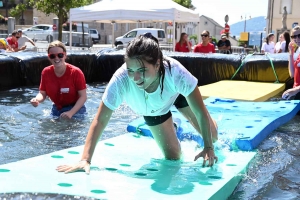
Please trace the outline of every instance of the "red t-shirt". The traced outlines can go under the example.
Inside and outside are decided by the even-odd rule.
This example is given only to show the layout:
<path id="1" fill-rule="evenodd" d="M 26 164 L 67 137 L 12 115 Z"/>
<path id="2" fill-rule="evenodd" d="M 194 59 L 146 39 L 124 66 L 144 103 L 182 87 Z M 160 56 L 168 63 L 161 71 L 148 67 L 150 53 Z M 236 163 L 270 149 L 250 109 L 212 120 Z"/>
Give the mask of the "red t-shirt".
<path id="1" fill-rule="evenodd" d="M 175 47 L 175 51 L 180 52 L 190 52 L 190 50 L 189 50 L 187 42 L 183 43 L 183 45 L 179 44 L 181 43 L 179 42 L 177 43 L 176 43 Z M 191 45 L 192 45 L 189 41 L 191 47 Z"/>
<path id="2" fill-rule="evenodd" d="M 14 42 L 12 38 L 13 37 L 9 37 L 6 39 L 8 43 L 13 49 L 18 48 L 18 42 L 16 41 Z"/>
<path id="3" fill-rule="evenodd" d="M 215 53 L 215 48 L 213 44 L 209 43 L 208 42 L 207 46 L 203 46 L 201 42 L 200 44 L 196 45 L 194 49 L 194 52 L 205 53 Z"/>
<path id="4" fill-rule="evenodd" d="M 300 69 L 299 69 L 300 67 L 296 66 L 300 63 L 300 53 L 297 58 L 294 62 L 294 83 L 293 87 L 296 87 L 300 85 Z"/>
<path id="5" fill-rule="evenodd" d="M 63 106 L 65 106 L 76 103 L 79 97 L 78 91 L 86 89 L 86 84 L 84 75 L 82 71 L 78 68 L 70 64 L 66 63 L 66 70 L 63 76 L 59 77 L 55 76 L 54 67 L 53 65 L 47 67 L 43 69 L 42 74 L 40 86 L 40 90 L 46 92 L 47 96 L 49 96 L 56 106 L 59 111 Z"/>

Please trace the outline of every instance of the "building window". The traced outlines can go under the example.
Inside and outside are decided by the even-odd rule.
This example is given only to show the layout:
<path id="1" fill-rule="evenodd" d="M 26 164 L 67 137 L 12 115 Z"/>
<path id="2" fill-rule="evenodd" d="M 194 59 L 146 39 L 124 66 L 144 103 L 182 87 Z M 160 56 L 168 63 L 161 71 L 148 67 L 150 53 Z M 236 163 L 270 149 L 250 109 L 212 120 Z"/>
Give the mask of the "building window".
<path id="1" fill-rule="evenodd" d="M 104 30 L 104 23 L 101 23 L 100 25 L 100 29 L 103 30 Z"/>
<path id="2" fill-rule="evenodd" d="M 280 12 L 278 13 L 283 14 L 284 9 L 283 11 L 283 9 L 286 5 L 286 9 L 288 14 L 292 14 L 292 4 L 293 0 L 281 0 L 280 8 Z"/>
<path id="3" fill-rule="evenodd" d="M 205 25 L 209 24 L 207 23 L 209 22 L 205 21 Z"/>

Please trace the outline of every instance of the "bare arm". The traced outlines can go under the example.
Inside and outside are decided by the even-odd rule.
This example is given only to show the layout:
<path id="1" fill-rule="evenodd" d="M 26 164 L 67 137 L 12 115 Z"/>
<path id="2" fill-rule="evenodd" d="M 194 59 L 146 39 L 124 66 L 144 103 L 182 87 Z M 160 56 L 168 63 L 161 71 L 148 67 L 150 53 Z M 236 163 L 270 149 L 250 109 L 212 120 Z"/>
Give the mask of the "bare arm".
<path id="1" fill-rule="evenodd" d="M 187 42 L 186 40 L 187 44 L 188 47 L 190 53 L 192 49 L 191 48 L 191 44 L 187 38 Z"/>
<path id="2" fill-rule="evenodd" d="M 197 86 L 196 87 L 192 93 L 186 98 L 191 109 L 195 115 L 200 126 L 202 132 L 202 136 L 204 141 L 204 147 L 208 148 L 212 148 L 213 146 L 212 133 L 213 125 L 210 124 L 210 121 L 212 121 L 211 117 L 206 108 L 202 99 L 202 97 L 199 90 Z"/>
<path id="3" fill-rule="evenodd" d="M 26 49 L 26 45 L 24 46 L 23 46 L 20 48 L 12 48 L 14 49 L 14 53 L 15 52 L 21 51 Z"/>
<path id="4" fill-rule="evenodd" d="M 36 96 L 36 97 L 31 99 L 30 103 L 35 107 L 36 107 L 46 99 L 47 95 L 45 91 L 39 91 L 39 92 Z"/>
<path id="5" fill-rule="evenodd" d="M 293 78 L 294 76 L 294 41 L 291 41 L 289 44 L 289 62 L 288 66 L 289 72 L 290 77 Z"/>
<path id="6" fill-rule="evenodd" d="M 34 42 L 30 39 L 29 38 L 29 42 L 34 46 L 36 46 Z"/>
<path id="7" fill-rule="evenodd" d="M 82 161 L 77 164 L 73 165 L 64 165 L 58 166 L 56 170 L 60 172 L 64 172 L 67 173 L 76 171 L 81 169 L 85 169 L 86 173 L 89 174 L 90 170 L 90 165 L 93 154 L 97 143 L 102 134 L 110 119 L 113 112 L 112 110 L 111 110 L 101 101 L 97 112 L 91 124 L 87 135 L 81 160 Z"/>
<path id="8" fill-rule="evenodd" d="M 204 148 L 202 152 L 201 152 L 197 155 L 196 156 L 194 160 L 196 160 L 200 157 L 203 157 L 203 165 L 204 167 L 207 160 L 209 162 L 208 166 L 213 166 L 215 160 L 218 161 L 218 157 L 216 156 L 215 155 L 213 145 L 213 132 L 216 136 L 217 134 L 216 126 L 213 123 L 213 121 L 205 106 L 201 95 L 199 90 L 197 86 L 196 87 L 192 93 L 188 96 L 186 98 L 190 107 L 194 114 L 200 127 L 204 143 Z"/>
<path id="9" fill-rule="evenodd" d="M 78 91 L 79 97 L 75 104 L 72 108 L 72 109 L 68 111 L 61 114 L 61 117 L 63 117 L 71 119 L 74 114 L 76 114 L 79 109 L 83 106 L 87 99 L 86 89 Z"/>
<path id="10" fill-rule="evenodd" d="M 86 160 L 91 161 L 94 151 L 94 150 L 99 139 L 108 123 L 110 119 L 113 112 L 111 109 L 110 109 L 101 101 L 96 115 L 93 120 L 88 132 L 88 133 L 84 147 L 84 150 L 82 156 L 82 160 Z"/>

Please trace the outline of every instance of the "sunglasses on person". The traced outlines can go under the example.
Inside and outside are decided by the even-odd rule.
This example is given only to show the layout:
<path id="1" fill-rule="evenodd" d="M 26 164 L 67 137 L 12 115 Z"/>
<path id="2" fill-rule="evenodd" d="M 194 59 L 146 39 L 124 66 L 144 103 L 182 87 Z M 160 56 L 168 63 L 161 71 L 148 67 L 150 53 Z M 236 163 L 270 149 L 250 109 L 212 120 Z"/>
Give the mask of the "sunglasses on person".
<path id="1" fill-rule="evenodd" d="M 209 36 L 205 34 L 201 34 L 201 37 L 207 37 Z"/>
<path id="2" fill-rule="evenodd" d="M 296 35 L 293 35 L 289 36 L 293 39 L 297 39 L 296 38 L 300 39 L 300 34 Z"/>
<path id="3" fill-rule="evenodd" d="M 55 59 L 56 57 L 61 58 L 63 58 L 65 54 L 66 53 L 59 53 L 55 54 L 48 54 L 48 57 L 51 59 Z"/>
<path id="4" fill-rule="evenodd" d="M 17 36 L 16 36 L 17 39 L 21 38 Z"/>

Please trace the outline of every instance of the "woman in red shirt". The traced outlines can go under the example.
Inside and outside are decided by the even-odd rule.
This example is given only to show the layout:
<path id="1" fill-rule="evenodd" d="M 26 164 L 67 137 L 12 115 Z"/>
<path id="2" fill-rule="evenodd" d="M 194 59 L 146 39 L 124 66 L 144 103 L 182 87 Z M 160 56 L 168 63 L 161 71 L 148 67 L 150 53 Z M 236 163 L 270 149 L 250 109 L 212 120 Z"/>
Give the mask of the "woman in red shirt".
<path id="1" fill-rule="evenodd" d="M 190 41 L 188 39 L 188 35 L 185 33 L 181 33 L 180 39 L 178 43 L 177 44 L 176 42 L 175 51 L 180 52 L 190 52 L 191 50 L 191 45 L 192 45 Z"/>
<path id="2" fill-rule="evenodd" d="M 202 42 L 195 46 L 194 51 L 194 52 L 203 53 L 215 53 L 215 50 L 214 45 L 209 42 L 209 38 L 210 34 L 209 31 L 205 30 L 204 30 L 201 35 L 202 41 Z"/>
<path id="3" fill-rule="evenodd" d="M 39 93 L 30 101 L 33 106 L 36 107 L 45 100 L 48 95 L 53 103 L 51 114 L 54 116 L 69 119 L 73 117 L 82 118 L 82 114 L 86 114 L 86 109 L 84 105 L 87 98 L 86 89 L 86 84 L 84 75 L 80 69 L 70 64 L 65 62 L 66 56 L 66 50 L 65 45 L 59 41 L 55 41 L 50 43 L 48 49 L 48 57 L 52 65 L 47 67 L 43 69 L 42 74 Z M 79 114 L 75 116 L 75 114 Z"/>

